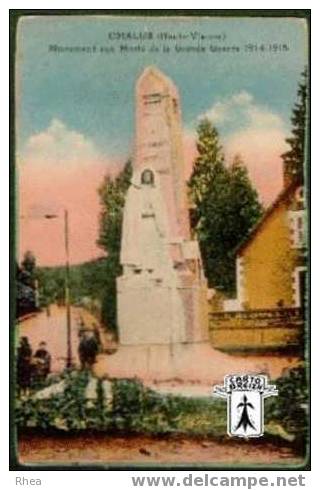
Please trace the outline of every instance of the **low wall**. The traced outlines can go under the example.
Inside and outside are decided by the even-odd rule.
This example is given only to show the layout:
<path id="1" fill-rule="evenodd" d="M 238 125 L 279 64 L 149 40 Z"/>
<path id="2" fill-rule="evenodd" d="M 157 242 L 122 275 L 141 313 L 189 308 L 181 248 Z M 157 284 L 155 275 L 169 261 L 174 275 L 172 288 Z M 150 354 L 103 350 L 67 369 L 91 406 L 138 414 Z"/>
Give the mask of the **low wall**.
<path id="1" fill-rule="evenodd" d="M 296 349 L 302 346 L 303 338 L 304 324 L 302 310 L 298 308 L 280 308 L 282 309 L 259 310 L 228 312 L 215 312 L 209 314 L 209 328 L 210 340 L 213 347 L 223 350 L 230 351 L 282 350 Z"/>

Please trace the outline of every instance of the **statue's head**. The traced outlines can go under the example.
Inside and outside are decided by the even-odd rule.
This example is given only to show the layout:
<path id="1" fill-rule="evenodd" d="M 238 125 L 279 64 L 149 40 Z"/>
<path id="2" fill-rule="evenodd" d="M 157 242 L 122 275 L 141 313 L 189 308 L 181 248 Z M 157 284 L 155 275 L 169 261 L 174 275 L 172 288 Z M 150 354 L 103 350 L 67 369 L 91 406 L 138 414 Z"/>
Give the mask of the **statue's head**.
<path id="1" fill-rule="evenodd" d="M 149 169 L 146 169 L 142 172 L 141 177 L 141 184 L 146 185 L 154 185 L 154 175 L 153 171 Z"/>

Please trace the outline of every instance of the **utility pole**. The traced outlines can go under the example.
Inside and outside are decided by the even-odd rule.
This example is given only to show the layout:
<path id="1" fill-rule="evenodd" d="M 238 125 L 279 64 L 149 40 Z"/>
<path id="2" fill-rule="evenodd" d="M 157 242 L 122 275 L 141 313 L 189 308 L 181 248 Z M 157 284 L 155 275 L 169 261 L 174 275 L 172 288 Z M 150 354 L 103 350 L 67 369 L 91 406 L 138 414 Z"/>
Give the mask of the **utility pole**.
<path id="1" fill-rule="evenodd" d="M 70 274 L 69 251 L 69 219 L 68 210 L 64 208 L 64 237 L 65 259 L 65 298 L 66 315 L 67 345 L 66 365 L 66 369 L 71 369 L 73 364 L 72 361 L 72 352 L 71 329 L 71 318 L 70 295 Z M 47 219 L 51 219 L 58 218 L 60 215 L 52 214 L 46 214 L 44 217 Z"/>
<path id="2" fill-rule="evenodd" d="M 65 299 L 66 313 L 67 335 L 67 347 L 66 368 L 69 369 L 72 367 L 72 353 L 71 330 L 71 320 L 70 297 L 70 275 L 69 252 L 69 228 L 68 211 L 66 208 L 64 211 L 64 227 L 65 249 L 66 262 L 65 265 Z"/>
<path id="3" fill-rule="evenodd" d="M 64 237 L 65 259 L 65 299 L 66 314 L 67 344 L 66 367 L 68 369 L 72 368 L 73 365 L 72 360 L 72 350 L 71 327 L 71 317 L 70 294 L 70 273 L 69 250 L 69 219 L 68 210 L 64 208 Z M 48 214 L 41 215 L 42 218 L 50 220 L 58 218 L 61 216 L 58 214 Z M 27 217 L 22 215 L 20 219 L 24 219 Z"/>

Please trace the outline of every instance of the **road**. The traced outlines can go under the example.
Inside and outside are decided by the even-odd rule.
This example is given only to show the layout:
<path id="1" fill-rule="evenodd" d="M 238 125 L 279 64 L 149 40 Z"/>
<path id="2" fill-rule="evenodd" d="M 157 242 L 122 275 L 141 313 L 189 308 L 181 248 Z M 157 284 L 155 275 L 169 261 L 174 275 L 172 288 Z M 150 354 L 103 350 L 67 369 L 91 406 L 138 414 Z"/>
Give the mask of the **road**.
<path id="1" fill-rule="evenodd" d="M 302 464 L 303 459 L 286 445 L 277 445 L 262 440 L 238 441 L 234 440 L 218 441 L 211 439 L 195 439 L 184 437 L 164 437 L 136 435 L 119 436 L 102 433 L 63 435 L 47 435 L 42 433 L 30 435 L 20 435 L 18 450 L 21 463 L 82 463 L 143 463 L 147 464 L 158 463 L 188 464 L 193 465 L 198 463 L 207 464 L 215 464 L 220 463 L 233 465 L 237 463 L 248 464 L 277 464 L 287 468 L 291 465 Z"/>
<path id="2" fill-rule="evenodd" d="M 50 305 L 50 315 L 48 316 L 46 311 L 42 311 L 24 320 L 18 324 L 19 337 L 27 336 L 34 352 L 41 341 L 47 342 L 47 348 L 52 357 L 52 372 L 60 372 L 64 369 L 67 350 L 66 308 L 55 305 Z M 93 324 L 98 324 L 97 320 L 89 312 L 82 308 L 78 307 L 71 307 L 71 340 L 73 361 L 75 365 L 79 365 L 78 352 L 78 347 L 79 339 L 78 334 L 80 317 L 82 317 L 86 327 L 91 328 Z"/>

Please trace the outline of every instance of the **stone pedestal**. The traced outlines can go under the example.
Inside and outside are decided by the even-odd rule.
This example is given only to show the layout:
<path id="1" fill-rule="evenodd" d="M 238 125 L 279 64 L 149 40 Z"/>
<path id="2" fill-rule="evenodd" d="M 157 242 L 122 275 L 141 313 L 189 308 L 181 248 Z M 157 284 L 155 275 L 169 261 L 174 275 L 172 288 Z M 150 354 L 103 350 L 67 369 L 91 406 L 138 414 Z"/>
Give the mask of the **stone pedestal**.
<path id="1" fill-rule="evenodd" d="M 119 337 L 120 345 L 134 345 L 167 344 L 193 342 L 201 342 L 208 338 L 207 322 L 206 297 L 206 289 L 199 286 L 180 288 L 174 285 L 162 283 L 161 279 L 141 275 L 137 277 L 123 276 L 117 281 L 118 299 L 118 311 Z"/>
<path id="2" fill-rule="evenodd" d="M 299 358 L 273 355 L 265 356 L 234 356 L 214 350 L 207 342 L 191 342 L 189 343 L 130 345 L 120 345 L 118 351 L 111 355 L 100 355 L 94 369 L 96 375 L 103 377 L 107 375 L 110 378 L 138 378 L 148 385 L 159 386 L 208 386 L 212 388 L 214 384 L 223 383 L 225 374 L 266 374 L 273 380 L 283 374 L 283 370 L 298 366 Z"/>

